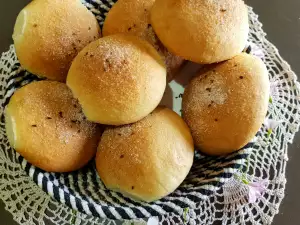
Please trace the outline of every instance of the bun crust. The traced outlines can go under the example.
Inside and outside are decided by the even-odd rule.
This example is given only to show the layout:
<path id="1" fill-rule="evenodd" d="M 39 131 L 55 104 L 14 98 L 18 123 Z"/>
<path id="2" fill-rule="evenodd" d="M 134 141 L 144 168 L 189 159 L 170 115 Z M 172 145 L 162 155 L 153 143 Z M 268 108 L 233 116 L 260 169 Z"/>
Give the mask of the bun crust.
<path id="1" fill-rule="evenodd" d="M 105 20 L 103 28 L 103 35 L 106 36 L 121 33 L 128 33 L 139 37 L 148 41 L 160 54 L 164 60 L 166 65 L 167 71 L 167 80 L 170 81 L 175 75 L 184 62 L 184 59 L 178 56 L 171 54 L 162 44 L 157 37 L 151 25 L 150 18 L 150 12 L 155 0 L 118 0 L 109 12 Z"/>
<path id="2" fill-rule="evenodd" d="M 254 56 L 243 53 L 226 62 L 217 65 L 209 71 L 207 71 L 193 79 L 185 90 L 183 97 L 183 118 L 190 127 L 196 146 L 203 152 L 210 155 L 220 155 L 230 153 L 243 147 L 252 139 L 261 127 L 266 115 L 268 107 L 269 91 L 269 86 L 268 73 L 265 65 L 260 59 Z"/>
<path id="3" fill-rule="evenodd" d="M 22 67 L 34 74 L 53 80 L 64 82 L 72 61 L 81 49 L 82 49 L 89 43 L 97 39 L 101 36 L 100 28 L 96 19 L 92 13 L 88 11 L 84 5 L 78 0 L 35 0 L 28 4 L 19 14 L 15 25 L 13 38 L 17 55 Z"/>
<path id="4" fill-rule="evenodd" d="M 10 101 L 6 109 L 6 129 L 8 137 L 12 147 L 28 161 L 34 165 L 44 170 L 51 172 L 68 172 L 76 170 L 87 164 L 90 159 L 95 155 L 99 138 L 101 133 L 98 127 L 85 119 L 77 100 L 74 99 L 71 92 L 65 84 L 52 81 L 41 81 L 28 84 L 15 92 Z"/>
<path id="5" fill-rule="evenodd" d="M 137 123 L 120 127 L 110 128 L 106 129 L 100 141 L 96 158 L 96 164 L 97 170 L 102 180 L 107 188 L 120 192 L 132 198 L 149 202 L 162 198 L 175 190 L 180 185 L 187 175 L 193 163 L 194 151 L 194 147 L 192 137 L 187 126 L 181 118 L 174 112 L 166 108 L 159 107 L 151 114 Z"/>
<path id="6" fill-rule="evenodd" d="M 205 64 L 210 64 L 227 60 L 242 52 L 247 40 L 249 29 L 247 8 L 242 0 L 229 0 L 223 1 L 201 0 L 157 0 L 154 5 L 151 12 L 151 22 L 154 29 L 159 38 L 169 51 L 188 60 L 198 63 Z"/>
<path id="7" fill-rule="evenodd" d="M 166 70 L 163 61 L 155 49 L 147 42 L 135 36 L 122 34 L 118 34 L 102 38 L 92 43 L 82 50 L 75 59 L 68 74 L 67 83 L 82 106 L 85 114 L 89 120 L 103 124 L 112 125 L 119 125 L 133 123 L 143 118 L 155 109 L 160 102 L 164 93 L 166 85 Z"/>

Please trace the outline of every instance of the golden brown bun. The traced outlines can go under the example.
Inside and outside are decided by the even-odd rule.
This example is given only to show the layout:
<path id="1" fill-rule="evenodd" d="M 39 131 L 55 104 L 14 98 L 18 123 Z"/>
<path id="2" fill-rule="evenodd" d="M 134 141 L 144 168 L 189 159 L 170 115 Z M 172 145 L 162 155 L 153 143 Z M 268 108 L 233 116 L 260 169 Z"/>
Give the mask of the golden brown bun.
<path id="1" fill-rule="evenodd" d="M 187 175 L 193 163 L 194 147 L 192 137 L 188 128 L 184 121 L 174 112 L 166 108 L 159 107 L 151 114 L 137 123 L 120 127 L 109 128 L 104 132 L 99 145 L 96 157 L 96 168 L 102 180 L 107 188 L 120 192 L 132 198 L 149 202 L 162 198 L 175 190 L 180 185 Z"/>
<path id="2" fill-rule="evenodd" d="M 100 28 L 96 19 L 91 12 L 90 12 L 81 4 L 80 0 L 35 0 L 30 3 L 20 12 L 15 25 L 13 37 L 17 55 L 22 67 L 34 74 L 50 79 L 64 82 L 66 78 L 68 71 L 72 61 L 79 51 L 92 41 L 99 38 L 101 34 Z"/>
<path id="3" fill-rule="evenodd" d="M 267 112 L 269 95 L 269 86 L 268 73 L 265 65 L 260 59 L 254 56 L 243 53 L 228 61 L 217 65 L 216 64 L 215 68 L 200 75 L 193 79 L 185 90 L 183 97 L 183 117 L 191 129 L 195 144 L 201 151 L 210 155 L 220 155 L 230 153 L 243 147 L 252 139 L 261 127 Z"/>
<path id="4" fill-rule="evenodd" d="M 154 29 L 159 38 L 169 51 L 186 59 L 197 63 L 208 64 L 223 61 L 229 59 L 242 52 L 246 44 L 249 29 L 247 8 L 242 0 L 226 0 L 222 1 L 202 0 L 157 0 L 154 5 L 151 12 L 151 22 Z"/>
<path id="5" fill-rule="evenodd" d="M 135 36 L 121 34 L 117 34 L 99 39 L 89 45 L 81 51 L 72 64 L 67 79 L 67 83 L 82 106 L 85 114 L 89 120 L 103 124 L 114 125 L 121 125 L 135 122 L 143 118 L 156 108 L 163 96 L 166 85 L 166 70 L 163 62 L 161 58 L 154 48 L 147 42 Z"/>
<path id="6" fill-rule="evenodd" d="M 84 166 L 95 155 L 100 134 L 100 131 L 98 127 L 85 119 L 80 106 L 77 101 L 72 97 L 72 93 L 65 84 L 53 81 L 41 81 L 29 84 L 16 91 L 12 97 L 6 109 L 6 130 L 11 146 L 27 160 L 34 165 L 49 172 L 68 172 L 76 170 Z"/>
<path id="7" fill-rule="evenodd" d="M 158 39 L 153 30 L 150 21 L 150 12 L 155 0 L 118 0 L 109 12 L 105 20 L 103 28 L 103 36 L 113 35 L 119 33 L 129 33 L 140 37 L 150 42 L 161 55 L 163 58 L 166 64 L 168 74 L 167 79 L 169 82 L 173 78 L 178 70 L 182 65 L 184 61 L 181 57 L 171 54 L 161 43 Z"/>

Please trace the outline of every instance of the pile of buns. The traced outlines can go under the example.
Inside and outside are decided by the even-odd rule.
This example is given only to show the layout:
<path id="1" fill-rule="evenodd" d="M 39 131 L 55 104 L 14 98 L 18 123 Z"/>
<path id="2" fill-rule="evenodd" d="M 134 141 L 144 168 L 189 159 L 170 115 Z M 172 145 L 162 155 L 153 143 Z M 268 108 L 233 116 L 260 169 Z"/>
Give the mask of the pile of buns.
<path id="1" fill-rule="evenodd" d="M 249 29 L 247 8 L 242 0 L 226 0 L 220 1 L 200 0 L 120 0 L 112 7 L 105 20 L 102 34 L 96 19 L 79 0 L 35 0 L 25 7 L 18 16 L 13 35 L 17 56 L 23 68 L 47 80 L 31 83 L 17 90 L 12 97 L 6 109 L 6 128 L 8 138 L 13 148 L 32 164 L 47 171 L 56 172 L 68 172 L 82 168 L 96 155 L 95 161 L 98 173 L 107 188 L 120 192 L 131 198 L 150 202 L 162 198 L 175 190 L 182 182 L 189 172 L 193 163 L 195 145 L 197 150 L 210 155 L 219 155 L 231 153 L 243 147 L 253 138 L 260 127 L 267 112 L 269 95 L 269 84 L 267 70 L 261 59 L 241 52 L 246 44 Z M 186 60 L 207 65 L 190 82 L 184 92 L 182 105 L 183 119 L 170 109 L 159 106 L 167 85 Z"/>

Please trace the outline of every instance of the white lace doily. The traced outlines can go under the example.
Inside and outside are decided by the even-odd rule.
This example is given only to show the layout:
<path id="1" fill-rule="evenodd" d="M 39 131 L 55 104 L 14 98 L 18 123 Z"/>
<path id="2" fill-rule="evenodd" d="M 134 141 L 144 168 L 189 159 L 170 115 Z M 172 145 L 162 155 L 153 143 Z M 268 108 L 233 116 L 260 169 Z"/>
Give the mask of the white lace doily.
<path id="1" fill-rule="evenodd" d="M 276 47 L 266 40 L 261 24 L 256 16 L 250 7 L 249 12 L 251 32 L 248 40 L 255 45 L 268 68 L 272 88 L 272 103 L 269 107 L 268 117 L 278 121 L 283 121 L 270 136 L 263 127 L 250 153 L 249 162 L 249 167 L 245 166 L 243 171 L 248 173 L 248 180 L 256 180 L 267 179 L 269 183 L 266 193 L 255 203 L 248 203 L 247 196 L 248 190 L 246 185 L 233 178 L 214 194 L 198 203 L 195 209 L 184 210 L 180 215 L 171 213 L 159 216 L 159 222 L 166 224 L 201 224 L 205 225 L 217 222 L 224 224 L 270 224 L 277 213 L 284 194 L 286 180 L 285 175 L 286 164 L 288 159 L 287 152 L 288 144 L 292 142 L 295 134 L 299 128 L 300 110 L 300 87 L 295 74 L 291 71 L 290 67 L 280 56 Z M 58 202 L 44 192 L 27 174 L 17 160 L 10 160 L 10 152 L 5 150 L 6 141 L 1 139 L 0 146 L 0 197 L 6 205 L 6 209 L 12 214 L 14 219 L 21 224 L 45 224 L 49 222 L 56 224 L 117 224 L 121 222 L 107 219 L 102 219 L 84 214 L 73 210 L 67 206 Z M 6 76 L 11 75 L 12 71 L 17 72 L 10 66 L 15 65 L 16 60 L 13 45 L 10 50 L 2 55 L 0 63 L 0 80 L 2 84 Z M 1 106 L 6 105 L 3 101 L 5 94 L 10 95 L 0 88 L 1 100 Z M 0 139 L 6 134 L 0 128 Z M 3 107 L 1 107 L 0 114 L 3 115 Z M 144 224 L 143 220 L 134 222 Z M 125 220 L 126 225 L 132 223 Z M 109 0 L 107 4 L 113 4 Z M 3 122 L 0 126 L 3 128 Z"/>

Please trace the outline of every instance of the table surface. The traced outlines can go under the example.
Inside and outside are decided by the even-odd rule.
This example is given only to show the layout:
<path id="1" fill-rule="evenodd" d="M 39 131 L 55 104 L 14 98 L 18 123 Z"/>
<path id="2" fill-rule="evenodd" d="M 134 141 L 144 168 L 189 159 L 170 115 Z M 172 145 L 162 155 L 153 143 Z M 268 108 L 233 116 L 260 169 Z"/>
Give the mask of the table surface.
<path id="1" fill-rule="evenodd" d="M 267 38 L 276 45 L 284 59 L 288 61 L 294 71 L 300 75 L 300 63 L 299 59 L 300 47 L 300 1 L 294 0 L 245 0 L 247 4 L 251 5 L 259 16 L 260 21 L 263 23 L 265 32 L 267 33 Z M 300 182 L 298 170 L 299 169 L 298 160 L 300 160 L 300 131 L 296 136 L 293 144 L 289 146 L 288 155 L 289 153 L 289 160 L 287 168 L 287 186 L 284 201 L 280 208 L 280 213 L 276 216 L 273 225 L 295 225 L 300 223 L 298 218 L 300 210 L 300 196 L 298 192 L 300 189 Z M 12 42 L 11 37 L 15 20 L 18 13 L 30 0 L 11 0 L 1 4 L 0 11 L 0 19 L 1 23 L 0 34 L 0 52 L 7 51 L 9 46 Z M 9 213 L 4 210 L 4 205 L 0 200 L 0 216 L 2 225 L 14 225 L 16 224 Z"/>

